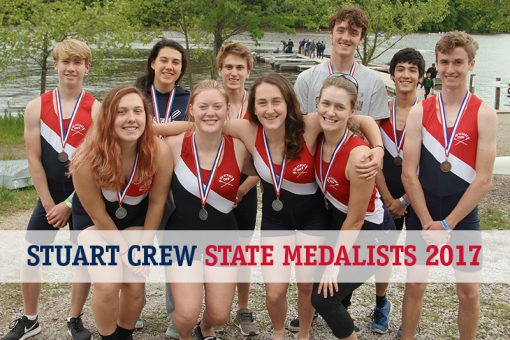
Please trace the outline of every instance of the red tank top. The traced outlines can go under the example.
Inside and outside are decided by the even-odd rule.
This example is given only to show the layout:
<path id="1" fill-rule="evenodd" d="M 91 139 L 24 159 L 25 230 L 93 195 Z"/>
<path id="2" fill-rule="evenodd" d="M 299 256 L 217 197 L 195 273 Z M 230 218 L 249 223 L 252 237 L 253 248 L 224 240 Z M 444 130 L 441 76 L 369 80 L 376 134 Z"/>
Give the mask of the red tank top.
<path id="1" fill-rule="evenodd" d="M 286 161 L 285 170 L 284 169 L 282 188 L 295 194 L 302 195 L 314 194 L 318 188 L 314 178 L 313 168 L 314 164 L 314 156 L 310 153 L 303 137 L 301 137 L 303 147 L 296 159 L 291 159 Z M 259 125 L 256 138 L 255 149 L 253 153 L 254 165 L 261 179 L 269 183 L 273 183 L 269 167 L 269 159 L 265 147 L 263 133 L 263 127 Z M 275 165 L 276 174 L 281 171 L 281 165 Z"/>
<path id="2" fill-rule="evenodd" d="M 233 137 L 224 135 L 224 148 L 223 155 L 219 162 L 217 169 L 211 184 L 211 190 L 208 198 L 207 203 L 213 206 L 220 211 L 231 210 L 236 198 L 240 181 L 240 172 L 235 153 Z M 183 139 L 180 158 L 174 170 L 179 180 L 185 189 L 197 197 L 200 197 L 192 142 L 193 136 L 193 132 L 186 133 Z M 202 177 L 205 185 L 209 179 L 211 171 L 209 170 L 201 169 Z"/>
<path id="3" fill-rule="evenodd" d="M 142 187 L 138 184 L 132 183 L 129 187 L 124 198 L 123 203 L 131 205 L 136 205 L 140 203 L 148 194 L 150 187 L 146 188 L 147 187 Z M 113 190 L 101 189 L 103 195 L 105 199 L 111 202 L 117 202 L 118 200 L 117 192 Z"/>
<path id="4" fill-rule="evenodd" d="M 383 142 L 384 148 L 389 152 L 392 157 L 397 157 L 397 147 L 395 143 L 393 130 L 393 126 L 389 118 L 387 118 L 380 121 L 380 129 L 381 135 Z M 401 140 L 403 131 L 401 130 L 397 130 L 397 136 L 399 141 Z M 403 157 L 403 148 L 405 140 L 401 143 L 400 157 L 404 158 Z"/>
<path id="5" fill-rule="evenodd" d="M 77 110 L 73 124 L 69 130 L 69 134 L 65 150 L 71 160 L 76 149 L 83 140 L 92 123 L 92 106 L 96 98 L 86 91 Z M 57 153 L 62 151 L 62 147 L 60 137 L 61 134 L 58 115 L 53 104 L 53 89 L 41 95 L 41 104 L 40 123 L 41 137 L 47 141 Z M 71 119 L 64 119 L 64 129 L 68 128 Z"/>
<path id="6" fill-rule="evenodd" d="M 458 125 L 452 144 L 450 151 L 449 160 L 452 164 L 452 168 L 451 172 L 465 181 L 471 183 L 475 176 L 477 150 L 478 142 L 478 112 L 482 101 L 474 95 L 471 95 L 467 108 Z M 428 166 L 438 167 L 445 159 L 443 128 L 436 112 L 436 106 L 437 98 L 434 96 L 427 99 L 422 102 L 423 108 L 422 128 L 423 136 L 423 145 L 431 154 L 437 162 L 437 164 L 420 164 L 420 171 L 425 171 Z M 453 130 L 449 127 L 449 134 Z"/>
<path id="7" fill-rule="evenodd" d="M 335 158 L 329 161 L 334 163 L 326 180 L 326 189 L 325 196 L 333 205 L 337 209 L 347 214 L 349 201 L 350 187 L 350 182 L 345 175 L 347 162 L 350 154 L 353 149 L 359 146 L 368 145 L 360 136 L 352 135 L 345 143 L 336 154 Z M 365 220 L 378 224 L 382 222 L 383 213 L 382 203 L 378 197 L 378 194 L 374 184 L 373 191 L 368 205 Z M 320 176 L 320 156 L 323 137 L 322 135 L 318 140 L 315 156 L 315 175 L 319 183 L 321 183 Z M 323 160 L 323 173 L 324 175 L 329 164 Z"/>

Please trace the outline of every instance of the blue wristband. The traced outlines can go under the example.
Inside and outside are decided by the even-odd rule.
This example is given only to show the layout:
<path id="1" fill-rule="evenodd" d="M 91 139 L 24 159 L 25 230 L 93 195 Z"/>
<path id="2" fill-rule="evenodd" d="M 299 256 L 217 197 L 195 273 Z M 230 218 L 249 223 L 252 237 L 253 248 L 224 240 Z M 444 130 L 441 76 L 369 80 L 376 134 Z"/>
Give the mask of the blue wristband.
<path id="1" fill-rule="evenodd" d="M 403 196 L 399 198 L 399 200 L 404 207 L 408 207 L 409 205 L 409 203 L 405 200 Z"/>
<path id="2" fill-rule="evenodd" d="M 449 233 L 449 232 L 453 231 L 452 230 L 444 218 L 442 221 L 441 219 L 441 224 L 444 230 Z"/>

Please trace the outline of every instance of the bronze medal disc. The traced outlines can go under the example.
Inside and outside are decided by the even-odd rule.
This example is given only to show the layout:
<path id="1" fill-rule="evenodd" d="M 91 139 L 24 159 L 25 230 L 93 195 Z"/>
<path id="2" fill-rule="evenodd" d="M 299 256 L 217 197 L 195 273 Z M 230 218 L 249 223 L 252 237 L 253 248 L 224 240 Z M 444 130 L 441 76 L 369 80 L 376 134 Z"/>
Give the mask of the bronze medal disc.
<path id="1" fill-rule="evenodd" d="M 63 152 L 58 153 L 57 158 L 59 162 L 64 163 L 68 162 L 69 158 L 67 153 L 65 151 L 61 151 Z"/>
<path id="2" fill-rule="evenodd" d="M 402 158 L 400 156 L 396 156 L 393 160 L 394 165 L 397 166 L 402 166 Z"/>
<path id="3" fill-rule="evenodd" d="M 451 171 L 452 166 L 450 162 L 447 160 L 446 160 L 440 164 L 440 170 L 445 173 Z"/>

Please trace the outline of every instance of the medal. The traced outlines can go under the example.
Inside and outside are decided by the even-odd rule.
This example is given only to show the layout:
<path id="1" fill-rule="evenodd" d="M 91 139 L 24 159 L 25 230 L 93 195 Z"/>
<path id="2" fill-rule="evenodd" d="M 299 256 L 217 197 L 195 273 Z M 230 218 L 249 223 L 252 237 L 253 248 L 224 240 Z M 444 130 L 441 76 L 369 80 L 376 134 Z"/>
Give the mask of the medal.
<path id="1" fill-rule="evenodd" d="M 169 120 L 172 121 L 172 116 L 171 118 L 170 113 L 172 110 L 175 97 L 175 88 L 170 92 L 169 97 L 165 111 L 165 114 L 163 118 L 161 117 L 157 101 L 157 93 L 154 84 L 151 87 L 151 97 L 153 109 L 153 114 L 154 118 L 153 120 L 157 123 L 167 123 Z"/>
<path id="2" fill-rule="evenodd" d="M 333 150 L 332 154 L 325 173 L 323 171 L 323 150 L 325 141 L 323 136 L 321 143 L 319 159 L 319 172 L 317 180 L 324 196 L 325 204 L 327 210 L 329 207 L 326 196 L 327 188 L 327 180 L 333 164 L 336 159 L 336 155 L 341 149 L 341 148 L 345 143 L 347 139 L 349 130 L 346 127 L 341 138 Z"/>
<path id="3" fill-rule="evenodd" d="M 205 221 L 206 221 L 208 217 L 208 213 L 206 209 L 202 205 L 202 207 L 199 211 L 198 215 L 200 219 L 200 220 Z"/>
<path id="4" fill-rule="evenodd" d="M 444 160 L 440 165 L 440 170 L 445 173 L 449 172 L 450 171 L 452 167 L 451 163 L 447 160 Z"/>
<path id="5" fill-rule="evenodd" d="M 279 175 L 277 177 L 271 154 L 266 135 L 264 129 L 263 131 L 264 143 L 267 156 L 268 156 L 269 166 L 272 181 L 276 196 L 276 199 L 271 203 L 273 210 L 277 211 L 281 211 L 283 208 L 283 203 L 280 199 L 281 185 L 282 187 L 284 173 L 286 162 L 286 157 L 283 157 L 282 163 Z"/>
<path id="6" fill-rule="evenodd" d="M 64 163 L 68 162 L 69 158 L 67 153 L 65 151 L 61 151 L 63 152 L 58 153 L 57 158 L 58 161 L 62 163 Z"/>
<path id="7" fill-rule="evenodd" d="M 55 98 L 56 96 L 57 113 L 59 120 L 60 134 L 60 138 L 62 150 L 57 156 L 57 160 L 62 163 L 66 163 L 69 159 L 69 155 L 65 151 L 65 149 L 69 135 L 70 130 L 76 117 L 76 114 L 80 105 L 81 101 L 84 97 L 85 91 L 82 89 L 74 106 L 73 110 L 69 119 L 69 124 L 66 130 L 65 127 L 63 115 L 59 89 L 58 87 L 54 90 Z"/>
<path id="8" fill-rule="evenodd" d="M 220 142 L 211 170 L 210 176 L 206 185 L 204 184 L 202 176 L 200 163 L 198 151 L 196 144 L 195 133 L 193 133 L 192 144 L 193 148 L 192 149 L 195 161 L 196 175 L 198 185 L 201 204 L 201 208 L 198 214 L 200 220 L 205 221 L 208 217 L 208 213 L 205 207 L 207 200 L 207 198 L 210 192 L 215 174 L 217 169 L 220 156 L 223 151 L 224 145 L 224 141 L 223 136 Z"/>
<path id="9" fill-rule="evenodd" d="M 460 106 L 450 135 L 448 134 L 448 130 L 446 114 L 443 98 L 441 93 L 439 93 L 438 97 L 441 122 L 443 130 L 444 145 L 445 159 L 440 165 L 440 170 L 445 173 L 451 171 L 452 165 L 448 159 L 456 132 L 459 125 L 462 117 L 467 109 L 471 94 L 468 90 L 465 95 Z"/>
<path id="10" fill-rule="evenodd" d="M 115 215 L 117 219 L 124 219 L 127 215 L 127 211 L 124 207 L 120 206 L 119 206 L 115 212 Z"/>
<path id="11" fill-rule="evenodd" d="M 281 211 L 283 208 L 283 203 L 279 198 L 275 198 L 277 199 L 273 200 L 272 204 L 271 204 L 274 211 Z"/>
<path id="12" fill-rule="evenodd" d="M 400 156 L 396 156 L 393 160 L 394 165 L 398 166 L 402 166 L 402 158 Z"/>
<path id="13" fill-rule="evenodd" d="M 138 159 L 138 153 L 137 153 L 128 181 L 124 188 L 120 190 L 117 194 L 118 202 L 119 206 L 115 212 L 115 216 L 119 219 L 123 219 L 127 216 L 127 212 L 126 208 L 122 207 L 122 205 L 128 189 L 132 183 L 135 175 Z"/>
<path id="14" fill-rule="evenodd" d="M 353 78 L 356 71 L 358 64 L 355 62 L 354 61 L 349 72 L 349 75 Z M 332 63 L 330 61 L 328 64 L 328 71 L 329 75 L 331 75 L 335 73 L 333 67 Z"/>

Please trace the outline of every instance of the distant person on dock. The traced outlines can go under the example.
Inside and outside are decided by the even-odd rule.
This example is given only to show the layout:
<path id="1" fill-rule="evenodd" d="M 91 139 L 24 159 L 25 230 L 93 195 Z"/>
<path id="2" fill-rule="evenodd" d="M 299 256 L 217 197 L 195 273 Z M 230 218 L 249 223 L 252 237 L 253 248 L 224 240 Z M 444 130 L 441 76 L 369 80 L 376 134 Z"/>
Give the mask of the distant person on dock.
<path id="1" fill-rule="evenodd" d="M 421 84 L 421 88 L 424 88 L 425 94 L 424 93 L 424 97 L 426 100 L 429 94 L 430 94 L 431 90 L 434 86 L 434 79 L 432 78 L 432 74 L 429 72 L 427 72 L 426 75 Z"/>
<path id="2" fill-rule="evenodd" d="M 310 48 L 310 58 L 316 58 L 316 53 L 317 45 L 314 40 L 312 40 Z"/>
<path id="3" fill-rule="evenodd" d="M 285 40 L 281 40 L 282 46 L 283 44 L 283 50 L 282 48 L 283 53 L 287 53 L 287 42 Z"/>
<path id="4" fill-rule="evenodd" d="M 292 40 L 292 39 L 289 38 L 287 45 L 287 51 L 285 52 L 290 53 L 294 52 L 293 51 L 294 44 Z"/>
<path id="5" fill-rule="evenodd" d="M 493 108 L 468 91 L 467 84 L 468 73 L 473 70 L 478 43 L 468 33 L 456 31 L 447 33 L 436 44 L 435 51 L 438 73 L 443 82 L 442 91 L 436 96 L 430 97 L 411 109 L 406 124 L 407 131 L 404 149 L 405 155 L 402 172 L 402 180 L 413 208 L 409 211 L 406 229 L 420 231 L 428 242 L 420 238 L 415 244 L 419 254 L 430 242 L 430 231 L 437 231 L 443 241 L 457 247 L 481 246 L 481 236 L 477 205 L 491 188 L 493 168 L 496 153 L 497 115 Z M 480 318 L 480 267 L 474 266 L 455 267 L 455 278 L 462 278 L 463 282 L 455 282 L 459 305 L 457 321 L 460 339 L 475 339 Z M 427 283 L 425 278 L 422 282 L 406 282 L 402 309 L 402 339 L 409 340 L 413 338 L 420 320 Z M 427 268 L 408 267 L 408 280 L 416 281 L 415 270 L 420 270 L 420 277 L 426 276 Z"/>
<path id="6" fill-rule="evenodd" d="M 305 47 L 306 39 L 302 39 L 299 43 L 299 53 L 303 55 L 305 54 Z"/>
<path id="7" fill-rule="evenodd" d="M 431 78 L 434 79 L 437 77 L 438 69 L 437 71 L 435 63 L 432 63 L 432 66 L 427 69 L 426 72 L 426 73 L 430 73 L 431 74 Z"/>
<path id="8" fill-rule="evenodd" d="M 317 48 L 316 46 L 317 52 L 317 58 L 324 58 L 324 55 L 325 45 L 323 41 L 318 41 L 317 44 Z"/>
<path id="9" fill-rule="evenodd" d="M 88 92 L 83 89 L 83 80 L 90 70 L 92 54 L 90 48 L 82 41 L 71 39 L 56 43 L 52 53 L 53 65 L 58 77 L 58 83 L 56 88 L 45 93 L 28 103 L 24 114 L 24 133 L 29 169 L 38 196 L 38 200 L 27 227 L 26 241 L 35 244 L 52 244 L 58 230 L 69 224 L 71 231 L 73 227 L 71 213 L 74 191 L 72 180 L 68 175 L 70 161 L 76 149 L 82 142 L 92 123 L 92 118 L 99 111 L 100 103 Z M 11 340 L 26 339 L 42 332 L 38 319 L 39 301 L 41 290 L 41 282 L 21 282 L 24 309 L 23 316 L 13 322 L 12 330 L 2 339 Z M 83 325 L 81 318 L 91 283 L 79 282 L 72 284 L 71 305 L 67 320 L 68 331 L 73 339 L 91 340 L 91 334 Z M 41 240 L 41 231 L 45 232 L 45 239 Z M 55 323 L 47 327 L 59 327 Z"/>
<path id="10" fill-rule="evenodd" d="M 323 83 L 330 74 L 341 73 L 348 77 L 353 77 L 359 85 L 359 89 L 357 101 L 357 114 L 370 116 L 377 121 L 388 118 L 389 114 L 386 88 L 383 81 L 376 72 L 357 62 L 354 57 L 358 46 L 367 35 L 368 20 L 364 11 L 358 7 L 341 7 L 329 20 L 329 33 L 332 43 L 331 57 L 330 61 L 326 61 L 303 72 L 299 75 L 295 83 L 295 90 L 303 113 L 316 112 L 318 100 Z M 384 318 L 386 322 L 380 327 L 388 329 L 387 321 L 390 310 L 391 303 L 386 297 L 387 283 L 376 284 L 376 307 L 384 311 Z M 299 329 L 299 321 L 295 319 L 290 322 L 293 329 Z M 350 305 L 350 295 L 343 301 L 346 308 Z"/>
<path id="11" fill-rule="evenodd" d="M 305 44 L 305 56 L 310 56 L 311 44 L 311 43 L 310 39 L 308 39 Z"/>

